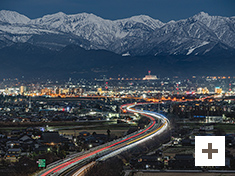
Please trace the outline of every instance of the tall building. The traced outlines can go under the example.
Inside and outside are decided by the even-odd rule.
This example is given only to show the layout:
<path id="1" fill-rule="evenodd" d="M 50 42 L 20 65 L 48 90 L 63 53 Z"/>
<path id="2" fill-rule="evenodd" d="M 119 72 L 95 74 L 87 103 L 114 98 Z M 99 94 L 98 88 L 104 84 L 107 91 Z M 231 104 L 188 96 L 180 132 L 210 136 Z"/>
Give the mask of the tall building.
<path id="1" fill-rule="evenodd" d="M 203 87 L 199 87 L 198 89 L 197 87 L 197 93 L 200 94 L 209 94 L 209 91 L 207 87 L 201 88 Z"/>
<path id="2" fill-rule="evenodd" d="M 44 94 L 51 94 L 52 93 L 52 89 L 50 88 L 43 88 L 45 89 L 41 89 L 41 93 Z"/>
<path id="3" fill-rule="evenodd" d="M 145 80 L 157 80 L 158 79 L 156 75 L 151 75 L 151 71 L 148 71 L 148 75 L 147 75 L 142 79 Z"/>
<path id="4" fill-rule="evenodd" d="M 60 88 L 58 87 L 57 86 L 54 90 L 54 91 L 56 94 L 60 94 L 61 92 L 60 93 Z"/>
<path id="5" fill-rule="evenodd" d="M 215 87 L 215 93 L 217 94 L 221 94 L 222 92 L 222 88 L 219 87 Z"/>
<path id="6" fill-rule="evenodd" d="M 102 93 L 102 88 L 98 88 L 97 91 L 98 93 Z"/>
<path id="7" fill-rule="evenodd" d="M 20 86 L 20 94 L 23 95 L 26 93 L 27 89 L 27 87 L 25 86 Z"/>
<path id="8" fill-rule="evenodd" d="M 31 109 L 32 106 L 31 101 L 31 97 L 29 97 L 29 104 L 28 108 Z"/>

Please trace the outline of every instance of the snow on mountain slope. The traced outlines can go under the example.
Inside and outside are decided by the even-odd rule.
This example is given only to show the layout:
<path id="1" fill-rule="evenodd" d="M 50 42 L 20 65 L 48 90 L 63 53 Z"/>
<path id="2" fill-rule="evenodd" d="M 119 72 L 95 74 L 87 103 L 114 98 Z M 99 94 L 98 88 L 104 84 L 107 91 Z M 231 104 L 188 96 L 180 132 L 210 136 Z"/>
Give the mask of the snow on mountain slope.
<path id="1" fill-rule="evenodd" d="M 186 55 L 187 55 L 191 54 L 194 50 L 205 45 L 209 44 L 209 42 L 203 41 L 205 42 L 201 42 L 203 43 L 198 46 L 192 47 L 191 46 L 187 53 Z"/>
<path id="2" fill-rule="evenodd" d="M 110 20 L 104 19 L 93 14 L 86 13 L 82 13 L 70 15 L 60 12 L 53 14 L 43 16 L 43 17 L 31 20 L 25 16 L 15 12 L 3 10 L 0 13 L 0 48 L 12 44 L 12 42 L 28 42 L 37 45 L 53 49 L 57 49 L 65 46 L 69 44 L 77 44 L 87 49 L 105 49 L 120 54 L 130 53 L 132 55 L 146 55 L 171 54 L 175 55 L 180 54 L 195 54 L 194 51 L 200 49 L 201 54 L 206 53 L 211 50 L 208 47 L 212 48 L 216 43 L 221 43 L 230 47 L 235 48 L 235 18 L 231 17 L 211 16 L 205 12 L 201 12 L 187 19 L 165 23 L 145 15 L 134 16 L 129 18 L 114 20 Z M 204 43 L 209 43 L 208 46 L 199 47 Z"/>
<path id="3" fill-rule="evenodd" d="M 214 32 L 218 38 L 219 39 L 225 43 L 232 47 L 235 47 L 235 20 L 231 17 L 232 18 L 227 17 L 217 16 L 210 16 L 209 14 L 202 12 L 199 13 L 191 18 L 195 20 L 196 21 L 198 21 L 202 23 Z"/>
<path id="4" fill-rule="evenodd" d="M 14 23 L 18 23 L 25 24 L 31 20 L 27 17 L 18 13 L 13 11 L 1 10 L 0 13 L 0 22 L 5 22 L 13 24 Z"/>
<path id="5" fill-rule="evenodd" d="M 165 23 L 162 22 L 158 20 L 152 18 L 146 15 L 141 15 L 137 16 L 132 16 L 134 17 L 118 20 L 114 21 L 117 23 L 121 23 L 124 24 L 131 21 L 132 22 L 135 24 L 136 23 L 142 23 L 154 30 L 157 28 L 158 28 L 162 27 Z"/>
<path id="6" fill-rule="evenodd" d="M 124 19 L 120 20 L 116 20 L 114 21 L 103 19 L 93 14 L 83 13 L 72 15 L 67 15 L 61 12 L 58 13 L 44 16 L 44 17 L 33 20 L 30 21 L 30 24 L 41 26 L 45 26 L 47 29 L 63 31 L 64 32 L 70 32 L 83 38 L 93 43 L 94 46 L 98 46 L 100 48 L 108 49 L 109 45 L 110 45 L 117 40 L 122 39 L 129 35 L 136 35 L 134 31 L 138 31 L 138 33 L 144 33 L 146 29 L 151 29 L 153 30 L 160 27 L 165 24 L 157 20 L 155 20 L 147 16 L 142 15 Z"/>
<path id="7" fill-rule="evenodd" d="M 235 32 L 234 28 L 235 24 L 234 21 L 227 17 L 216 17 L 210 16 L 203 12 L 202 12 L 192 17 L 187 19 L 176 21 L 172 21 L 167 23 L 162 27 L 156 30 L 137 46 L 124 52 L 130 51 L 131 54 L 144 55 L 148 54 L 152 55 L 167 54 L 171 54 L 175 55 L 182 54 L 184 55 L 188 53 L 189 50 L 198 46 L 206 42 L 210 42 L 215 44 L 220 42 L 231 47 L 235 48 Z"/>

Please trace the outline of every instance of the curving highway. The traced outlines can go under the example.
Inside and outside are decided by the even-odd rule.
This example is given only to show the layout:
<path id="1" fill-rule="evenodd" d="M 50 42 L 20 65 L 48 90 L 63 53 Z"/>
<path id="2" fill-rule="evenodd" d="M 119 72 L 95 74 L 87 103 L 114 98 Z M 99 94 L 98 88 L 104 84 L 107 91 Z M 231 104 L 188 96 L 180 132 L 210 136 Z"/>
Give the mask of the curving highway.
<path id="1" fill-rule="evenodd" d="M 136 109 L 134 106 L 144 104 L 146 103 L 139 103 L 137 104 L 131 104 L 121 105 L 121 109 L 129 112 L 142 114 L 142 115 L 147 117 L 151 120 L 147 127 L 143 129 L 122 138 L 105 144 L 91 149 L 85 152 L 81 152 L 66 159 L 53 164 L 49 166 L 38 174 L 36 174 L 40 176 L 59 175 L 79 175 L 92 165 L 94 165 L 94 161 L 103 161 L 114 156 L 118 154 L 150 139 L 153 137 L 162 133 L 168 128 L 169 122 L 167 118 L 160 114 L 155 112 L 148 111 Z M 67 172 L 73 168 L 73 173 Z M 87 163 L 92 163 L 91 165 Z M 87 164 L 89 165 L 88 168 Z"/>

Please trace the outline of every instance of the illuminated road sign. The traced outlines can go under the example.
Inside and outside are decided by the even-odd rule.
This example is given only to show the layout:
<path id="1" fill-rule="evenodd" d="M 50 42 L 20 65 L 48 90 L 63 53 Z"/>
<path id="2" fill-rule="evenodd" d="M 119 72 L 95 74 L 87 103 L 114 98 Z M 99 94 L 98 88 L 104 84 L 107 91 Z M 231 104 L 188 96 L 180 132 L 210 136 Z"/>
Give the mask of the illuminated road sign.
<path id="1" fill-rule="evenodd" d="M 46 167 L 46 159 L 39 159 L 38 162 L 38 167 Z"/>

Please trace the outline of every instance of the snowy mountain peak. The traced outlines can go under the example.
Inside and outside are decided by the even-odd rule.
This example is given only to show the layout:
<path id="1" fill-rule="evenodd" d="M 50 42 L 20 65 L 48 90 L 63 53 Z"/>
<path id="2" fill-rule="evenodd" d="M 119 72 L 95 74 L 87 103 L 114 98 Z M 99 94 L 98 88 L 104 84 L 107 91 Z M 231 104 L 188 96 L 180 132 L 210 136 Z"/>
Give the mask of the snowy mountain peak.
<path id="1" fill-rule="evenodd" d="M 5 10 L 1 10 L 0 13 L 0 21 L 9 23 L 13 24 L 14 23 L 20 23 L 18 24 L 22 23 L 25 24 L 31 20 L 27 17 L 16 12 L 12 11 Z"/>
<path id="2" fill-rule="evenodd" d="M 100 17 L 92 13 L 82 13 L 78 14 L 73 16 L 75 16 L 83 18 L 84 20 L 88 20 L 87 19 L 91 21 L 95 21 L 97 22 L 102 21 L 110 21 L 112 20 L 107 20 Z M 72 16 L 74 15 L 70 15 L 68 16 Z M 99 20 L 97 21 L 95 20 Z"/>
<path id="3" fill-rule="evenodd" d="M 85 12 L 81 13 L 68 15 L 69 17 L 74 18 L 87 18 L 91 16 L 93 16 L 97 17 L 97 16 L 91 13 L 88 13 Z"/>
<path id="4" fill-rule="evenodd" d="M 151 21 L 155 20 L 154 21 L 156 20 L 146 15 L 136 15 L 138 16 L 133 16 L 129 18 L 126 19 L 131 19 L 131 20 L 139 22 Z M 155 21 L 160 21 L 158 20 L 157 20 Z"/>
<path id="5" fill-rule="evenodd" d="M 194 16 L 196 16 L 205 18 L 206 17 L 211 16 L 209 14 L 202 11 L 202 12 L 199 13 Z"/>
<path id="6" fill-rule="evenodd" d="M 211 23 L 209 22 L 215 17 L 213 16 L 208 15 L 210 14 L 203 12 L 201 12 L 195 15 L 188 19 L 193 19 L 195 21 L 199 21 L 205 24 Z"/>
<path id="7" fill-rule="evenodd" d="M 36 45 L 50 48 L 51 49 L 58 49 L 70 44 L 76 44 L 86 49 L 103 49 L 115 52 L 115 53 L 134 56 L 135 55 L 156 54 L 183 54 L 188 55 L 204 53 L 208 53 L 219 42 L 231 48 L 235 48 L 235 34 L 234 30 L 235 22 L 234 17 L 211 16 L 205 12 L 201 12 L 187 19 L 176 21 L 171 21 L 164 23 L 158 20 L 145 15 L 133 16 L 129 18 L 114 20 L 104 19 L 91 13 L 81 13 L 68 15 L 62 12 L 46 15 L 40 18 L 31 20 L 25 16 L 15 12 L 3 10 L 0 13 L 0 48 L 19 42 L 27 42 Z"/>
<path id="8" fill-rule="evenodd" d="M 159 28 L 163 26 L 165 23 L 161 22 L 160 20 L 154 19 L 146 15 L 141 15 L 137 16 L 131 17 L 131 19 L 135 19 L 137 22 L 139 19 L 139 22 L 143 23 L 155 29 L 155 28 Z"/>
<path id="9" fill-rule="evenodd" d="M 66 16 L 66 14 L 62 12 L 58 12 L 56 13 L 55 14 L 55 15 L 64 16 Z"/>
<path id="10" fill-rule="evenodd" d="M 44 22 L 47 21 L 56 20 L 60 19 L 60 20 L 65 18 L 67 15 L 66 14 L 62 12 L 60 12 L 53 14 L 45 15 L 41 18 L 37 18 L 37 19 L 31 21 L 39 21 L 39 20 Z"/>
<path id="11" fill-rule="evenodd" d="M 202 12 L 201 12 L 197 14 L 192 17 L 191 18 L 197 21 L 202 21 L 207 20 L 212 18 L 213 17 L 208 14 L 209 13 Z"/>
<path id="12" fill-rule="evenodd" d="M 170 21 L 166 23 L 168 24 L 177 22 L 174 20 L 170 20 Z"/>
<path id="13" fill-rule="evenodd" d="M 41 24 L 55 28 L 59 26 L 65 26 L 62 28 L 69 28 L 75 24 L 81 23 L 84 21 L 88 22 L 91 21 L 95 22 L 99 22 L 99 20 L 103 20 L 103 19 L 93 14 L 86 13 L 82 13 L 76 14 L 68 15 L 62 12 L 58 12 L 58 13 L 47 15 L 46 15 L 41 18 L 38 18 L 33 20 L 32 19 L 30 23 L 35 24 Z"/>
<path id="14" fill-rule="evenodd" d="M 132 16 L 132 17 L 119 20 L 116 20 L 116 22 L 120 22 L 125 23 L 129 21 L 130 22 L 138 23 L 142 23 L 153 29 L 159 28 L 163 26 L 166 23 L 161 22 L 160 20 L 154 19 L 146 15 L 140 15 L 136 16 Z"/>

